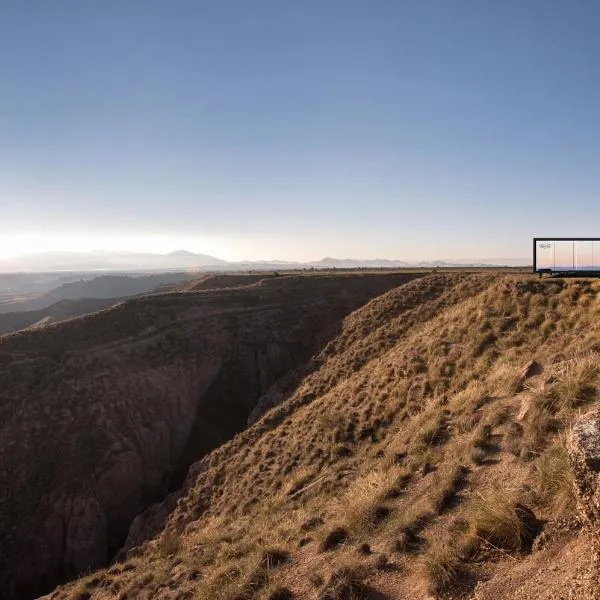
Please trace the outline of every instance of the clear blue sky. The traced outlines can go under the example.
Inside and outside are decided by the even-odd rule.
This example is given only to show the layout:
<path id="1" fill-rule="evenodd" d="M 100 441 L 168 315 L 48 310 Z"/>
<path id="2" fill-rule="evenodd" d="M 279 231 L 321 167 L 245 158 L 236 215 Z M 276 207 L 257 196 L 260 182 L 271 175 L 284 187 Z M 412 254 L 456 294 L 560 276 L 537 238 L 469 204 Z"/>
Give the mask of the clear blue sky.
<path id="1" fill-rule="evenodd" d="M 109 248 L 173 250 L 181 246 L 230 258 L 318 259 L 325 255 L 414 259 L 529 256 L 532 235 L 600 235 L 600 2 L 593 0 L 450 1 L 446 0 L 293 1 L 111 0 L 6 0 L 0 3 L 0 256 L 27 250 Z"/>

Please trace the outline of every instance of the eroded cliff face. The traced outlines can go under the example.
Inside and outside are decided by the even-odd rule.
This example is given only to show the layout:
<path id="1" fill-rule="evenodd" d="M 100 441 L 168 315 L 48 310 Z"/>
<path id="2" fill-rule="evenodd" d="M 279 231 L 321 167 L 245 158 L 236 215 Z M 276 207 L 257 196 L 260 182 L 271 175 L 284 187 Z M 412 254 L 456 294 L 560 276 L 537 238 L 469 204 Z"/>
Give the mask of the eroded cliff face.
<path id="1" fill-rule="evenodd" d="M 345 316 L 372 298 L 419 275 L 415 274 L 282 277 L 233 290 L 165 294 L 128 301 L 102 312 L 50 326 L 41 331 L 26 331 L 0 338 L 0 544 L 0 588 L 6 598 L 32 598 L 85 571 L 106 564 L 125 542 L 135 544 L 137 529 L 147 535 L 146 517 L 136 519 L 147 507 L 162 500 L 182 482 L 190 464 L 243 429 L 258 399 L 283 380 L 282 391 L 293 386 L 293 372 L 307 369 L 311 357 L 338 331 Z M 169 501 L 159 506 L 168 511 Z"/>

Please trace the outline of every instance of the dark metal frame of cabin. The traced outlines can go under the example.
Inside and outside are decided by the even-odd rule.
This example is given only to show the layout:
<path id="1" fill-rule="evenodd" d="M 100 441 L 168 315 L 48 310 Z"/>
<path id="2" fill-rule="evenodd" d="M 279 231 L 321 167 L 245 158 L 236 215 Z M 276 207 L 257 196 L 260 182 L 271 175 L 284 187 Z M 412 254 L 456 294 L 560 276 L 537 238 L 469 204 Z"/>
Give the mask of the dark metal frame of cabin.
<path id="1" fill-rule="evenodd" d="M 533 237 L 533 274 L 539 274 L 540 277 L 545 274 L 552 276 L 559 276 L 600 277 L 600 270 L 594 270 L 596 271 L 575 269 L 570 270 L 558 271 L 551 269 L 537 269 L 537 242 L 552 241 L 570 241 L 574 242 L 583 241 L 600 242 L 600 238 L 596 237 L 575 237 L 571 238 L 559 237 Z M 573 257 L 573 265 L 575 261 Z"/>

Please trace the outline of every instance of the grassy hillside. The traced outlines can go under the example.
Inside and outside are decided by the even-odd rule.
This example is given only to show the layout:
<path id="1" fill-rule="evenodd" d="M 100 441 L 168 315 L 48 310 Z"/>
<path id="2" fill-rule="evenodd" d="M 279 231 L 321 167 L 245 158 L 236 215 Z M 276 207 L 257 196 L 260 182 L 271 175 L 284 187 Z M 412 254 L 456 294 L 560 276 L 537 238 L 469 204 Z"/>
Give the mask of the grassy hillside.
<path id="1" fill-rule="evenodd" d="M 340 330 L 344 316 L 384 292 L 423 274 L 388 274 L 284 276 L 234 289 L 169 293 L 127 300 L 104 311 L 0 337 L 0 586 L 3 598 L 30 598 L 88 570 L 105 565 L 125 541 L 132 520 L 147 507 L 180 486 L 189 465 L 245 428 L 248 416 L 271 387 L 284 378 L 283 393 L 301 374 L 310 371 L 310 357 Z"/>
<path id="2" fill-rule="evenodd" d="M 594 597 L 588 583 L 592 549 L 576 518 L 571 472 L 563 438 L 577 414 L 596 403 L 600 378 L 600 282 L 583 280 L 536 280 L 520 276 L 441 274 L 423 278 L 384 294 L 346 318 L 342 330 L 317 357 L 318 368 L 301 382 L 294 394 L 251 427 L 194 464 L 158 536 L 131 550 L 127 559 L 55 591 L 50 598 L 190 598 L 199 599 L 378 598 L 419 599 L 433 596 L 480 599 Z"/>

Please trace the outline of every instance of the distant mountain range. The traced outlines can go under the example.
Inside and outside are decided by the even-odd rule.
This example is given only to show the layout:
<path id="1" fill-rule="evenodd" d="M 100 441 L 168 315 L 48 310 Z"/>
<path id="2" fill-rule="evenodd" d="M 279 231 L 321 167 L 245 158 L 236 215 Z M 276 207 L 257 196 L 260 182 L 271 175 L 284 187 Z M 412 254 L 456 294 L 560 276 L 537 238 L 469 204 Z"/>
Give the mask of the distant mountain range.
<path id="1" fill-rule="evenodd" d="M 319 261 L 308 262 L 270 261 L 244 261 L 230 262 L 208 255 L 179 250 L 166 254 L 104 251 L 80 253 L 76 252 L 51 252 L 34 254 L 6 259 L 0 259 L 0 273 L 66 271 L 159 271 L 180 269 L 191 270 L 261 270 L 307 268 L 382 268 L 476 266 L 518 266 L 530 264 L 530 259 L 501 259 L 440 261 L 421 261 L 409 262 L 400 260 L 378 259 L 339 259 L 327 257 Z"/>
<path id="2" fill-rule="evenodd" d="M 179 250 L 168 254 L 100 251 L 96 252 L 49 252 L 27 255 L 0 260 L 0 272 L 37 272 L 60 271 L 131 271 L 185 269 L 202 269 L 206 267 L 221 268 L 227 266 L 227 262 L 212 256 Z"/>

